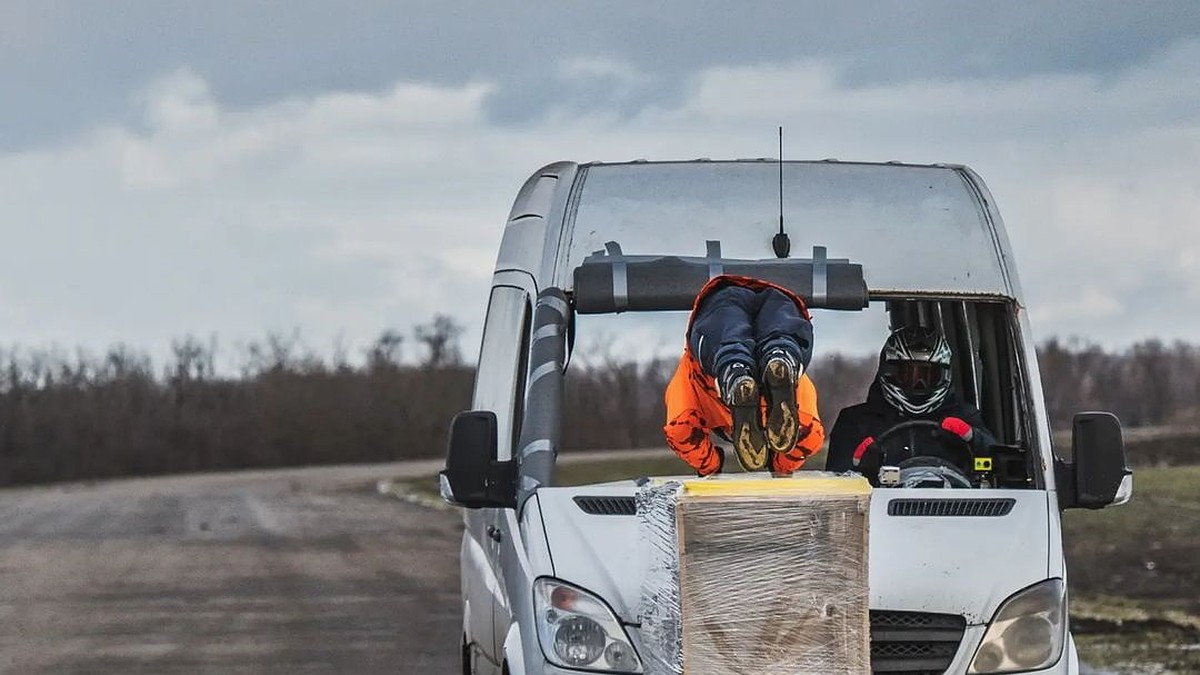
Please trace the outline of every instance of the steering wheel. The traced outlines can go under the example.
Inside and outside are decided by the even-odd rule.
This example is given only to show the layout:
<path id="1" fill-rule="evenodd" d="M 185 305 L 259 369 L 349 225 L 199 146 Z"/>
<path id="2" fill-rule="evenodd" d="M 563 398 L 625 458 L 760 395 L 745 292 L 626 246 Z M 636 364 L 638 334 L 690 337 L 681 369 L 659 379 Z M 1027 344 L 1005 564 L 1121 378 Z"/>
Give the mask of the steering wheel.
<path id="1" fill-rule="evenodd" d="M 964 471 L 970 471 L 974 462 L 974 453 L 969 443 L 961 437 L 942 428 L 939 423 L 931 420 L 911 420 L 897 424 L 883 432 L 875 440 L 875 444 L 880 448 L 880 466 L 898 466 L 902 462 L 915 457 L 939 455 L 910 447 L 906 457 L 893 458 L 886 442 L 905 432 L 918 429 L 934 431 L 941 447 L 955 453 L 958 460 L 942 457 L 951 461 Z"/>

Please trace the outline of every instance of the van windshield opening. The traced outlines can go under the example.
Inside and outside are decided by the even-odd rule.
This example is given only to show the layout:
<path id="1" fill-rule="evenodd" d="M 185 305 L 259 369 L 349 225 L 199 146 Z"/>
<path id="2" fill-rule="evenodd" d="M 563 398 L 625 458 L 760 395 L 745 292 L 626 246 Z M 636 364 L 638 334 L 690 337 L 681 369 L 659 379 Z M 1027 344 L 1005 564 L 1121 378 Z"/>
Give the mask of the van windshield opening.
<path id="1" fill-rule="evenodd" d="M 1033 434 L 1012 306 L 1008 302 L 898 299 L 873 301 L 863 311 L 812 310 L 814 354 L 808 372 L 818 392 L 819 414 L 826 431 L 826 447 L 806 462 L 804 470 L 826 469 L 830 436 L 843 410 L 879 398 L 870 394 L 879 368 L 880 348 L 892 330 L 906 326 L 929 326 L 945 337 L 953 354 L 951 377 L 954 395 L 969 409 L 978 409 L 979 418 L 996 441 L 998 459 L 1008 478 L 1001 484 L 997 477 L 983 487 L 1036 487 L 1041 481 L 1029 451 Z M 682 311 L 576 315 L 573 346 L 565 376 L 561 446 L 554 482 L 560 486 L 636 479 L 643 476 L 694 476 L 693 470 L 667 447 L 663 430 L 666 414 L 664 394 L 683 352 L 690 313 Z M 725 471 L 739 471 L 736 461 L 727 461 Z M 713 441 L 728 450 L 729 442 L 714 436 Z"/>

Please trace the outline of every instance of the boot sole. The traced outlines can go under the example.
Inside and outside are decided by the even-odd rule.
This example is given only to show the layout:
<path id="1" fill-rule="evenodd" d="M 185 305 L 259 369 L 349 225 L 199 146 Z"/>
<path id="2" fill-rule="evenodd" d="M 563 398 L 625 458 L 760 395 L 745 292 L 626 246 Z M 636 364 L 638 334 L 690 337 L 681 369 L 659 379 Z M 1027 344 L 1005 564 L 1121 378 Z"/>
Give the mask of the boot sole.
<path id="1" fill-rule="evenodd" d="M 766 430 L 766 438 L 767 446 L 776 453 L 785 453 L 791 451 L 797 443 L 799 427 L 795 394 L 796 383 L 789 377 L 789 370 L 785 363 L 772 360 L 765 365 L 764 382 L 767 390 L 768 412 Z"/>
<path id="2" fill-rule="evenodd" d="M 735 455 L 745 471 L 757 471 L 767 467 L 768 455 L 760 419 L 760 399 L 757 384 L 749 380 L 739 384 L 733 392 L 730 408 L 732 417 L 732 436 Z"/>

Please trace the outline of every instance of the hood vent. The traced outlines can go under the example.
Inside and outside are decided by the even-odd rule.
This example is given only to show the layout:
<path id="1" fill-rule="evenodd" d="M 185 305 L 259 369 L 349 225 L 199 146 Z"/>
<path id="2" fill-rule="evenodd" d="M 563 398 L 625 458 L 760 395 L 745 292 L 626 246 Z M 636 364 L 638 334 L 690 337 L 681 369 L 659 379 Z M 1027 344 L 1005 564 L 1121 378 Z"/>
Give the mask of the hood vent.
<path id="1" fill-rule="evenodd" d="M 1009 498 L 940 499 L 893 499 L 888 502 L 888 516 L 945 516 L 968 517 L 999 517 L 1009 515 L 1015 503 L 1015 499 Z"/>
<path id="2" fill-rule="evenodd" d="M 636 506 L 634 497 L 630 496 L 577 496 L 572 499 L 584 512 L 593 515 L 610 515 L 631 516 L 636 515 Z"/>

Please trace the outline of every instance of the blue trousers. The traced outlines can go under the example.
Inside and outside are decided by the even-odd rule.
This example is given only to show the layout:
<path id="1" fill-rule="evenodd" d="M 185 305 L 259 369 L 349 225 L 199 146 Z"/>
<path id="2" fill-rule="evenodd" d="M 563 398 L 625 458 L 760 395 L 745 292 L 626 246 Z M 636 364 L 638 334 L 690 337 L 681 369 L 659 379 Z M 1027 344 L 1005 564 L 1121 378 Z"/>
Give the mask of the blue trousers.
<path id="1" fill-rule="evenodd" d="M 750 367 L 755 374 L 762 372 L 763 355 L 774 348 L 786 349 L 807 370 L 812 355 L 813 333 L 810 321 L 804 317 L 796 303 L 784 293 L 772 288 L 756 291 L 742 286 L 728 285 L 717 289 L 702 300 L 693 319 L 688 345 L 706 374 L 716 377 L 731 363 L 740 362 Z"/>

